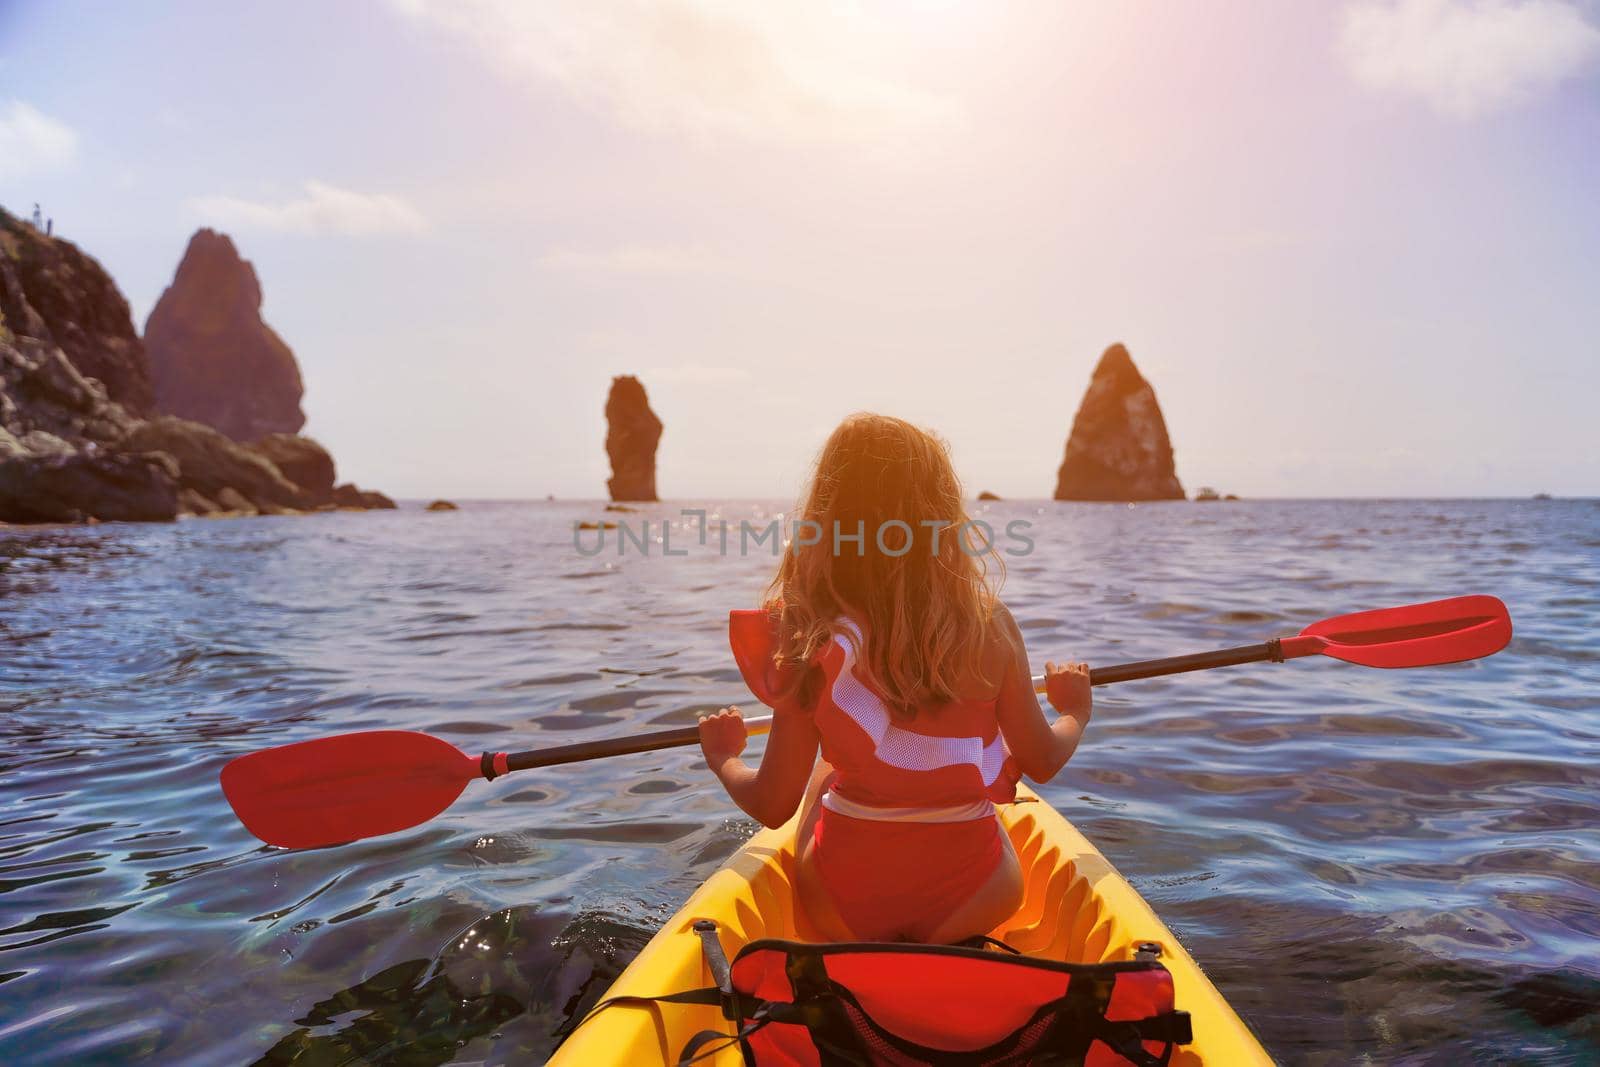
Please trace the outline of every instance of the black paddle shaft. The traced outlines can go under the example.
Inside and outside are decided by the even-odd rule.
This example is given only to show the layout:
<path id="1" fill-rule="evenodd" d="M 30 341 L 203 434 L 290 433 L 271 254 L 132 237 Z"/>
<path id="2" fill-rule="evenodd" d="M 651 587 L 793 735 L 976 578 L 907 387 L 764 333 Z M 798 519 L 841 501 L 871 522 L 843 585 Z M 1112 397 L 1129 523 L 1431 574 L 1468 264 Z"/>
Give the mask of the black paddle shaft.
<path id="1" fill-rule="evenodd" d="M 495 754 L 486 753 L 482 761 L 486 777 L 493 778 L 502 773 L 586 761 L 598 758 L 690 746 L 700 743 L 698 726 L 693 725 L 628 736 L 572 744 L 505 755 L 504 772 L 495 768 Z M 1090 683 L 1095 686 L 1262 661 L 1282 662 L 1284 658 L 1278 640 L 1274 639 L 1264 643 L 1189 655 L 1096 668 L 1090 671 Z M 753 731 L 763 731 L 770 727 L 770 717 L 746 720 Z"/>
<path id="2" fill-rule="evenodd" d="M 1090 669 L 1090 683 L 1095 686 L 1262 661 L 1283 662 L 1284 658 L 1279 640 L 1273 639 L 1263 643 L 1215 651 Z"/>

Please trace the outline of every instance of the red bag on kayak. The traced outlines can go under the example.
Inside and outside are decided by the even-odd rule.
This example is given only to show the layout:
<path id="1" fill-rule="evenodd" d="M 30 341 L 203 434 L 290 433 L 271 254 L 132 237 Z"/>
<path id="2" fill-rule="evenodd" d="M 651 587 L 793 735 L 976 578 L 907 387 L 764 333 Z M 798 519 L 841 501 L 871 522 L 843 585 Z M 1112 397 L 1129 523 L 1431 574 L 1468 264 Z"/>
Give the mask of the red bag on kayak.
<path id="1" fill-rule="evenodd" d="M 748 1063 L 816 1066 L 847 1063 L 891 1067 L 956 1064 L 989 1065 L 1058 1062 L 1098 1065 L 1167 1063 L 1174 1044 L 1190 1040 L 1188 1014 L 1173 1011 L 1172 977 L 1156 959 L 1075 965 L 962 947 L 897 944 L 813 944 L 760 939 L 744 947 L 732 963 L 730 977 L 746 1033 L 741 1040 Z"/>
<path id="2" fill-rule="evenodd" d="M 1080 1064 L 1086 1067 L 1164 1067 L 1176 1046 L 1193 1040 L 1188 1013 L 1175 1010 L 1172 979 L 1153 944 L 1128 961 L 1078 965 L 1024 956 L 996 941 L 1002 952 L 963 946 L 873 943 L 816 944 L 765 938 L 747 943 L 730 962 L 724 957 L 714 923 L 703 919 L 695 924 L 715 986 L 650 998 L 620 997 L 596 1005 L 647 1001 L 720 1005 L 729 1027 L 697 1033 L 683 1048 L 677 1063 L 685 1066 L 737 1045 L 747 1065 L 807 1067 L 995 1067 L 1031 1064 Z"/>

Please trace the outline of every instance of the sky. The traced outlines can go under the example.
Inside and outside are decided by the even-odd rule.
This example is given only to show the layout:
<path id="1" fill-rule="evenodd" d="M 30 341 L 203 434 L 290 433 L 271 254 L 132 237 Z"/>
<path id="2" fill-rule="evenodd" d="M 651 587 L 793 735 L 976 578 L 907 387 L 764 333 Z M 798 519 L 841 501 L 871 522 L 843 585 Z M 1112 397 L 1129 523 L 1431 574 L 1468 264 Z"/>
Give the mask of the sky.
<path id="1" fill-rule="evenodd" d="M 1077 405 L 1103 348 L 1122 341 L 1159 395 L 1184 483 L 1255 497 L 1600 494 L 1600 0 L 1188 0 L 1099 3 L 890 0 L 842 4 L 690 0 L 397 0 L 109 5 L 62 0 L 0 0 L 0 204 L 21 215 L 39 201 L 57 228 L 112 271 L 141 327 L 197 226 L 228 232 L 262 278 L 265 318 L 295 350 L 306 384 L 307 432 L 331 448 L 343 476 L 402 497 L 603 497 L 603 404 L 613 374 L 638 374 L 664 424 L 657 480 L 663 497 L 793 497 L 831 426 L 856 409 L 892 413 L 941 432 L 969 491 L 1048 497 Z"/>

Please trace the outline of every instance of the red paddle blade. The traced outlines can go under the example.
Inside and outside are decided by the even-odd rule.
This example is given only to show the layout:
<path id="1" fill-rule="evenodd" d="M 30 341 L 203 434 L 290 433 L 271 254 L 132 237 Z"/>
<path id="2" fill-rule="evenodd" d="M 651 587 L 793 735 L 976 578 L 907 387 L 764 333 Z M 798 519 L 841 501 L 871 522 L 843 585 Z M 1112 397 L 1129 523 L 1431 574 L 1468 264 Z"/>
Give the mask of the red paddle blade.
<path id="1" fill-rule="evenodd" d="M 1512 624 L 1507 608 L 1497 597 L 1476 595 L 1356 613 L 1323 620 L 1305 628 L 1299 637 L 1283 640 L 1285 656 L 1319 653 L 1352 663 L 1381 668 L 1404 668 L 1460 662 L 1490 655 L 1504 648 L 1512 637 Z"/>
<path id="2" fill-rule="evenodd" d="M 239 819 L 251 833 L 268 844 L 292 848 L 321 847 L 399 831 L 429 820 L 449 807 L 472 779 L 481 776 L 479 761 L 439 738 L 413 731 L 369 731 L 300 742 L 241 756 L 228 763 L 221 772 L 221 787 Z"/>

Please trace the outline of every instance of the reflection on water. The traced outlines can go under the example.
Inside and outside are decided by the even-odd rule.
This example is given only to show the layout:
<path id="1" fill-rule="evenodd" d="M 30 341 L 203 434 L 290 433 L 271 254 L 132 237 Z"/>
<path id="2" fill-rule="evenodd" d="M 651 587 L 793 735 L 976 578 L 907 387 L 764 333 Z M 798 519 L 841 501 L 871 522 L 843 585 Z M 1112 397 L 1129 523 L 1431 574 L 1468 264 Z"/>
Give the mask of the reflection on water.
<path id="1" fill-rule="evenodd" d="M 723 644 L 726 609 L 755 601 L 771 557 L 577 555 L 569 524 L 597 517 L 598 505 L 493 504 L 437 516 L 419 512 L 0 532 L 0 1060 L 9 1063 L 113 1062 L 313 1064 L 539 1060 L 673 910 L 750 832 L 689 750 L 648 754 L 476 783 L 444 817 L 390 838 L 301 853 L 264 848 L 235 823 L 216 786 L 226 759 L 258 748 L 343 730 L 401 727 L 433 731 L 471 751 L 557 744 L 689 721 L 704 707 L 749 701 Z M 1033 520 L 1036 552 L 1009 560 L 1007 593 L 1036 661 L 1074 656 L 1105 664 L 1250 642 L 1341 612 L 1473 591 L 1500 594 L 1518 622 L 1514 645 L 1492 660 L 1421 671 L 1379 672 L 1323 661 L 1152 680 L 1099 691 L 1090 741 L 1046 795 L 1097 841 L 1161 913 L 1277 1056 L 1290 1063 L 1592 1062 L 1600 1057 L 1600 552 L 1600 507 L 1591 502 L 1369 502 L 1114 506 L 996 503 L 986 518 Z M 713 516 L 770 518 L 772 505 L 710 503 Z M 694 546 L 693 519 L 672 540 Z"/>

